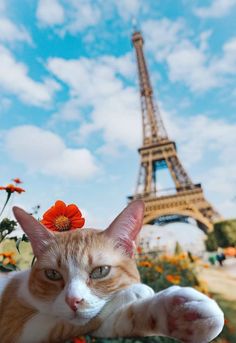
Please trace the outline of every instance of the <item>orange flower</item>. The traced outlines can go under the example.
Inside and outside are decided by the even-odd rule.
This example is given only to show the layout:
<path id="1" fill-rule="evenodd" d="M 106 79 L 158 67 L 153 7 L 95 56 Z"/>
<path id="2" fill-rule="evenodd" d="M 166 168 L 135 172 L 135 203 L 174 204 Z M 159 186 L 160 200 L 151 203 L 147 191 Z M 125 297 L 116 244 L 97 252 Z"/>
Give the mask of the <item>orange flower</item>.
<path id="1" fill-rule="evenodd" d="M 13 252 L 2 252 L 4 253 L 0 253 L 0 256 L 2 256 L 2 264 L 5 265 L 11 264 L 14 265 L 16 264 L 16 260 L 13 258 L 13 254 L 14 255 L 16 254 Z"/>
<path id="2" fill-rule="evenodd" d="M 78 228 L 82 228 L 85 222 L 85 219 L 83 218 L 81 213 L 79 209 L 75 204 L 71 204 L 67 206 L 63 201 L 59 200 L 54 203 L 56 204 L 51 207 L 51 208 L 44 213 L 43 218 L 41 221 L 42 224 L 50 230 L 55 231 L 60 231 L 58 232 L 73 230 Z"/>
<path id="3" fill-rule="evenodd" d="M 137 264 L 141 267 L 145 267 L 149 268 L 153 266 L 153 264 L 149 261 L 141 261 Z"/>
<path id="4" fill-rule="evenodd" d="M 4 190 L 8 193 L 10 194 L 15 192 L 20 193 L 25 192 L 25 190 L 19 187 L 12 185 L 14 184 L 10 184 L 5 187 L 2 187 L 1 185 L 0 190 Z"/>
<path id="5" fill-rule="evenodd" d="M 167 282 L 168 281 L 173 284 L 179 284 L 180 282 L 180 276 L 176 275 L 175 275 L 170 274 L 166 275 Z"/>
<path id="6" fill-rule="evenodd" d="M 159 266 L 156 266 L 155 270 L 159 273 L 163 273 L 163 267 Z"/>
<path id="7" fill-rule="evenodd" d="M 15 255 L 15 252 L 2 252 L 4 253 L 0 253 L 0 257 L 1 256 L 8 258 L 12 258 L 13 255 Z"/>
<path id="8" fill-rule="evenodd" d="M 21 184 L 23 182 L 18 178 L 14 178 L 16 179 L 11 179 L 17 184 Z"/>

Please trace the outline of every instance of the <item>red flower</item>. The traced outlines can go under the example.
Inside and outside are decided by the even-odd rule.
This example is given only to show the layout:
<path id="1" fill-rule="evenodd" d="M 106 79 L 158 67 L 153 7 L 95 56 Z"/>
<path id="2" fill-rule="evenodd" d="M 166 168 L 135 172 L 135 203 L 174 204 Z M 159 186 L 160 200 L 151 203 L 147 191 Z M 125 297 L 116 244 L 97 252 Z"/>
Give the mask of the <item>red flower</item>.
<path id="1" fill-rule="evenodd" d="M 78 207 L 74 204 L 66 205 L 63 201 L 59 200 L 51 207 L 51 208 L 44 213 L 43 218 L 40 222 L 50 230 L 55 231 L 66 231 L 73 230 L 78 228 L 82 228 L 85 222 L 85 219 L 83 218 L 81 213 Z"/>
<path id="2" fill-rule="evenodd" d="M 141 246 L 138 246 L 137 249 L 137 253 L 140 254 L 141 254 L 143 250 Z"/>
<path id="3" fill-rule="evenodd" d="M 83 337 L 79 337 L 81 338 L 75 338 L 73 341 L 73 343 L 86 343 L 86 339 Z"/>
<path id="4" fill-rule="evenodd" d="M 14 178 L 16 179 L 11 179 L 17 184 L 19 184 L 24 183 L 18 178 Z"/>
<path id="5" fill-rule="evenodd" d="M 7 185 L 6 187 L 2 187 L 1 185 L 0 190 L 4 190 L 8 193 L 10 194 L 15 192 L 20 193 L 25 192 L 25 190 L 19 187 L 15 186 L 11 184 Z"/>

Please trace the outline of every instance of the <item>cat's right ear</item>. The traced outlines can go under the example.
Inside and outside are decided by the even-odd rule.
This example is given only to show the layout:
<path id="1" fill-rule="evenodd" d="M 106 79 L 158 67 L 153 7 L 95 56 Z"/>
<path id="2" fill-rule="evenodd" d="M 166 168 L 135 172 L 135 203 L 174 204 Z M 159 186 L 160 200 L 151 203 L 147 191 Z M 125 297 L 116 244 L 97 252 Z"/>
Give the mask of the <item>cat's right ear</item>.
<path id="1" fill-rule="evenodd" d="M 128 205 L 115 219 L 105 231 L 105 234 L 112 238 L 116 242 L 116 246 L 120 246 L 132 257 L 134 253 L 135 242 L 136 238 L 142 227 L 145 207 L 143 200 L 135 200 Z"/>
<path id="2" fill-rule="evenodd" d="M 36 257 L 40 256 L 45 249 L 48 244 L 52 239 L 54 235 L 48 230 L 38 221 L 31 215 L 26 212 L 22 209 L 18 207 L 14 206 L 13 208 L 13 212 L 15 216 L 16 219 L 26 234 L 30 241 L 32 246 L 33 252 Z"/>

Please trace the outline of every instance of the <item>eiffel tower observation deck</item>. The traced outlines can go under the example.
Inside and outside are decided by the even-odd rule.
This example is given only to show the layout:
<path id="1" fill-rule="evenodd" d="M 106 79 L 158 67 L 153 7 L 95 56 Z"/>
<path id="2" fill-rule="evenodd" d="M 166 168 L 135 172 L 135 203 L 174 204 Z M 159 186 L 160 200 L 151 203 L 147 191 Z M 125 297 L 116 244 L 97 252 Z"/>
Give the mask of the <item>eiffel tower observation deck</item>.
<path id="1" fill-rule="evenodd" d="M 154 100 L 154 96 L 147 65 L 145 58 L 143 49 L 144 41 L 141 32 L 137 31 L 132 34 L 132 41 L 136 55 L 138 70 L 141 105 L 143 136 L 143 142 L 138 151 L 140 155 L 140 165 L 135 194 L 128 199 L 143 199 L 145 203 L 145 209 L 144 224 L 158 223 L 163 224 L 175 221 L 187 221 L 191 218 L 195 219 L 198 226 L 206 232 L 210 232 L 213 228 L 213 222 L 222 219 L 220 215 L 206 199 L 202 189 L 201 184 L 194 184 L 184 168 L 178 156 L 175 142 L 169 138 L 163 123 L 159 109 Z M 169 189 L 168 192 L 158 189 L 158 171 L 164 168 L 170 174 L 174 187 Z"/>

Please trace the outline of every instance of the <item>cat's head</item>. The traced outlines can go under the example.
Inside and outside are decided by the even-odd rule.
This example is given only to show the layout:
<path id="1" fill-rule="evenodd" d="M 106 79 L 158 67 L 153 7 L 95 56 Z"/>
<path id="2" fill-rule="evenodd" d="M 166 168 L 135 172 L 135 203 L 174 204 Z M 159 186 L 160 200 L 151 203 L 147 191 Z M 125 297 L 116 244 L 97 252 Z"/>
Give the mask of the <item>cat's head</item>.
<path id="1" fill-rule="evenodd" d="M 81 324 L 85 324 L 98 314 L 106 303 L 113 297 L 116 292 L 134 283 L 139 282 L 139 274 L 133 256 L 134 242 L 142 226 L 144 207 L 143 202 L 138 200 L 131 203 L 125 208 L 106 230 L 102 231 L 86 229 L 54 234 L 46 228 L 30 215 L 20 208 L 14 207 L 13 210 L 16 218 L 29 238 L 35 255 L 37 259 L 31 271 L 28 284 L 29 291 L 37 308 L 52 315 Z"/>

